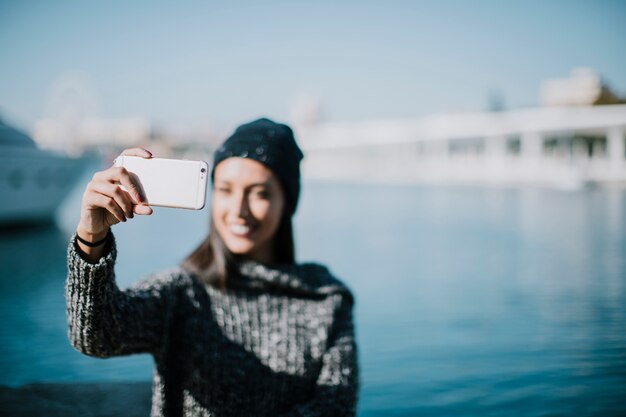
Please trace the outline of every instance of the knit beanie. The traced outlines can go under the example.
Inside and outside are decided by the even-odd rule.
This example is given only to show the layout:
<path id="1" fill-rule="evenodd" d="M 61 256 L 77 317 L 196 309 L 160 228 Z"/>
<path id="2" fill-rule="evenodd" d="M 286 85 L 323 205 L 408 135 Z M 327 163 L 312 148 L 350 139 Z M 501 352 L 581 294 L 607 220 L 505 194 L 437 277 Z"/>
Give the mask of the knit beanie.
<path id="1" fill-rule="evenodd" d="M 291 215 L 295 214 L 300 191 L 300 165 L 303 155 L 295 140 L 292 129 L 288 125 L 276 123 L 266 118 L 262 118 L 238 127 L 235 131 L 215 152 L 211 177 L 213 181 L 216 166 L 222 161 L 231 157 L 238 157 L 252 159 L 261 163 L 271 170 L 278 178 L 283 188 L 287 207 Z"/>

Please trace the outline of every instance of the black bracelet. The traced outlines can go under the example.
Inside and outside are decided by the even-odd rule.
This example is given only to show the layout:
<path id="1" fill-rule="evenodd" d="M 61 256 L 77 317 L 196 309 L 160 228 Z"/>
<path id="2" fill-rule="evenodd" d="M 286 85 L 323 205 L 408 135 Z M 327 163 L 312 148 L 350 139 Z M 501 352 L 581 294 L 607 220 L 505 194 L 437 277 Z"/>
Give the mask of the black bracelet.
<path id="1" fill-rule="evenodd" d="M 89 247 L 95 247 L 99 246 L 108 240 L 111 234 L 111 229 L 109 229 L 105 237 L 102 239 L 98 241 L 94 242 L 90 242 L 80 237 L 76 231 L 76 237 L 78 241 Z"/>

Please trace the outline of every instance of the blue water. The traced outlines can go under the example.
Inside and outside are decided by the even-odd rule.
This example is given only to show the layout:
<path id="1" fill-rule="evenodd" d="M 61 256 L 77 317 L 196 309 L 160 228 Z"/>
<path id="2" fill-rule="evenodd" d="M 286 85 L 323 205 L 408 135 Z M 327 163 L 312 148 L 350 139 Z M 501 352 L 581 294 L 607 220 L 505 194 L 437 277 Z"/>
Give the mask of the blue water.
<path id="1" fill-rule="evenodd" d="M 608 189 L 569 191 L 459 187 L 396 187 L 353 185 L 305 184 L 300 208 L 295 220 L 298 259 L 321 261 L 352 287 L 357 297 L 356 320 L 362 383 L 359 416 L 403 415 L 626 415 L 626 190 Z M 14 386 L 30 382 L 149 381 L 152 361 L 148 355 L 103 360 L 86 357 L 73 350 L 67 340 L 63 292 L 66 243 L 78 213 L 79 196 L 70 197 L 58 226 L 0 233 L 0 384 Z M 208 226 L 208 213 L 158 208 L 154 215 L 114 227 L 119 244 L 117 270 L 119 286 L 125 286 L 151 272 L 174 265 L 202 240 Z"/>

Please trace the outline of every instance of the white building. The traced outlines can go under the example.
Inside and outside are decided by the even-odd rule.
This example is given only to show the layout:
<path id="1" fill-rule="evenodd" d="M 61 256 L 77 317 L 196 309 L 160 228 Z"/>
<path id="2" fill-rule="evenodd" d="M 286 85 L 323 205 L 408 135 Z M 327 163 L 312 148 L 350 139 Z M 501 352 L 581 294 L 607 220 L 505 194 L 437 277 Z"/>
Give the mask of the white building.
<path id="1" fill-rule="evenodd" d="M 618 104 L 620 100 L 603 82 L 601 78 L 591 68 L 576 68 L 571 71 L 570 77 L 562 79 L 548 79 L 543 82 L 540 91 L 540 101 L 542 106 L 580 106 L 610 104 Z"/>
<path id="2" fill-rule="evenodd" d="M 119 148 L 137 146 L 148 139 L 151 133 L 151 124 L 143 118 L 107 119 L 91 117 L 69 121 L 61 119 L 40 119 L 35 123 L 33 135 L 39 146 L 45 149 L 62 149 L 71 154 L 80 154 L 86 149 L 110 146 Z"/>
<path id="3" fill-rule="evenodd" d="M 611 184 L 626 185 L 626 104 L 591 106 L 607 96 L 607 89 L 591 73 L 578 71 L 570 79 L 548 81 L 542 89 L 542 99 L 546 107 L 494 112 L 445 114 L 412 119 L 379 120 L 353 123 L 333 123 L 299 126 L 298 134 L 306 155 L 303 165 L 303 177 L 311 179 L 403 183 L 470 183 L 506 185 L 525 184 L 569 188 L 592 184 Z"/>
<path id="4" fill-rule="evenodd" d="M 311 179 L 413 183 L 426 182 L 512 184 L 531 184 L 561 187 L 576 187 L 590 183 L 626 184 L 626 105 L 609 106 L 549 107 L 498 112 L 435 115 L 412 120 L 385 120 L 356 123 L 338 123 L 304 127 L 299 130 L 299 136 L 306 154 L 303 169 L 304 177 Z"/>

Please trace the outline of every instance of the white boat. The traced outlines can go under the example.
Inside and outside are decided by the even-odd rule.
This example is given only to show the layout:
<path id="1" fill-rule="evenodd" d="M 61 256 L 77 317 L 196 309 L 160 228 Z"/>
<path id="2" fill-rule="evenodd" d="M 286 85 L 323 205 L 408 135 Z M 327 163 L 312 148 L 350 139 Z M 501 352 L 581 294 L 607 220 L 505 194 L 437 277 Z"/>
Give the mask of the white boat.
<path id="1" fill-rule="evenodd" d="M 61 153 L 38 148 L 34 140 L 24 133 L 6 124 L 0 120 L 0 227 L 6 227 L 19 224 L 51 221 L 54 217 L 57 209 L 68 194 L 92 158 L 71 158 Z"/>

